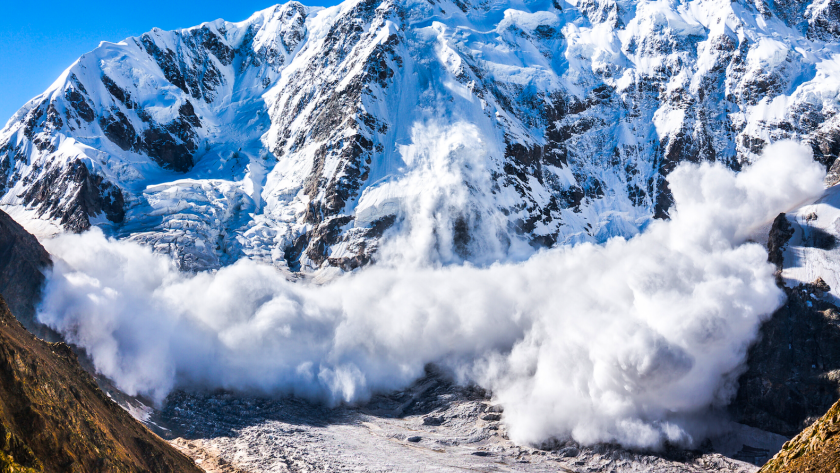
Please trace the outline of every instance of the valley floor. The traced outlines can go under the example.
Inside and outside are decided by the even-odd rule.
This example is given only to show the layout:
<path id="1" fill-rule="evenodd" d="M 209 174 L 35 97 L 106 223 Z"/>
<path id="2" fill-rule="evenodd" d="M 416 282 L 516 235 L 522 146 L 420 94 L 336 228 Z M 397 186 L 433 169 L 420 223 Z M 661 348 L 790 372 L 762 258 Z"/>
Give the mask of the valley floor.
<path id="1" fill-rule="evenodd" d="M 208 472 L 228 473 L 345 471 L 360 472 L 404 472 L 409 473 L 474 471 L 581 472 L 713 472 L 750 473 L 759 470 L 752 462 L 761 464 L 782 447 L 785 437 L 733 423 L 731 432 L 706 445 L 705 452 L 671 451 L 659 454 L 631 452 L 614 445 L 582 447 L 571 441 L 546 446 L 542 449 L 519 446 L 507 439 L 500 409 L 480 390 L 455 386 L 437 373 L 431 372 L 407 390 L 385 396 L 378 396 L 362 407 L 342 407 L 331 409 L 292 398 L 274 399 L 240 396 L 222 392 L 198 394 L 173 393 L 162 410 L 152 413 L 147 422 Z"/>

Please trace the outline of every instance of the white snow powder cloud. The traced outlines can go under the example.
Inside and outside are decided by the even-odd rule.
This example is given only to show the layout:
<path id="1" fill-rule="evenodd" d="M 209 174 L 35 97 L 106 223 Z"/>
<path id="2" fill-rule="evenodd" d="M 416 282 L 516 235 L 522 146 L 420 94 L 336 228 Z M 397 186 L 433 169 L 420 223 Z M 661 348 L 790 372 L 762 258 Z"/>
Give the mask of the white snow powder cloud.
<path id="1" fill-rule="evenodd" d="M 427 362 L 449 365 L 464 378 L 488 387 L 506 408 L 505 419 L 512 439 L 526 443 L 570 435 L 582 442 L 615 441 L 628 446 L 658 446 L 665 440 L 690 443 L 699 433 L 696 415 L 729 402 L 747 350 L 761 323 L 784 300 L 762 246 L 745 242 L 751 233 L 780 213 L 820 195 L 824 170 L 812 161 L 809 148 L 789 142 L 769 146 L 762 160 L 738 174 L 714 164 L 681 164 L 668 178 L 677 206 L 670 221 L 655 221 L 636 237 L 542 251 L 521 262 L 486 265 L 441 265 L 447 249 L 432 241 L 465 206 L 492 223 L 492 211 L 481 207 L 459 184 L 458 172 L 480 172 L 479 161 L 468 158 L 477 141 L 467 132 L 440 135 L 447 139 L 417 151 L 415 159 L 428 159 L 426 180 L 450 178 L 447 191 L 422 193 L 422 200 L 404 204 L 408 221 L 403 234 L 393 235 L 382 251 L 384 261 L 321 286 L 289 282 L 275 269 L 245 260 L 212 273 L 186 274 L 177 271 L 172 261 L 136 244 L 108 239 L 97 229 L 82 235 L 66 235 L 44 242 L 56 261 L 38 317 L 89 352 L 97 368 L 129 393 L 144 393 L 160 400 L 176 386 L 195 385 L 292 393 L 333 402 L 364 400 L 372 391 L 402 388 L 422 374 Z M 490 239 L 482 244 L 494 254 L 503 251 Z"/>

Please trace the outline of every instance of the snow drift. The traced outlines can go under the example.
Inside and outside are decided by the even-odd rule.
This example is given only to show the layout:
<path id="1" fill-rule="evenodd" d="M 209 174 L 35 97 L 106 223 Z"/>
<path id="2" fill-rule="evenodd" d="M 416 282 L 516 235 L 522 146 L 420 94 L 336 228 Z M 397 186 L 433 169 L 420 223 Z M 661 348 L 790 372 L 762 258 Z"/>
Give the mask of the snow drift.
<path id="1" fill-rule="evenodd" d="M 783 300 L 764 249 L 746 239 L 774 216 L 821 194 L 824 169 L 812 161 L 810 149 L 787 141 L 769 146 L 762 158 L 738 174 L 718 164 L 682 164 L 668 177 L 677 207 L 670 221 L 655 221 L 632 239 L 614 238 L 601 245 L 587 243 L 541 251 L 521 262 L 445 265 L 439 255 L 456 250 L 452 239 L 438 238 L 465 205 L 480 208 L 481 199 L 458 185 L 461 166 L 445 166 L 470 147 L 469 134 L 443 130 L 450 144 L 413 149 L 417 159 L 426 160 L 440 182 L 452 181 L 451 192 L 418 193 L 400 233 L 386 234 L 380 262 L 322 285 L 290 282 L 278 269 L 244 259 L 214 272 L 182 273 L 174 261 L 136 243 L 111 239 L 95 228 L 85 234 L 60 236 L 44 243 L 55 259 L 39 318 L 90 353 L 97 369 L 128 393 L 145 393 L 160 401 L 176 386 L 204 386 L 294 394 L 334 403 L 364 401 L 372 392 L 401 388 L 420 376 L 428 362 L 449 366 L 463 379 L 488 387 L 503 405 L 511 438 L 522 443 L 569 435 L 582 442 L 619 442 L 626 446 L 655 447 L 666 441 L 687 444 L 700 440 L 705 428 L 700 416 L 729 402 L 747 350 L 761 323 Z M 493 213 L 482 217 L 488 247 L 494 243 Z"/>

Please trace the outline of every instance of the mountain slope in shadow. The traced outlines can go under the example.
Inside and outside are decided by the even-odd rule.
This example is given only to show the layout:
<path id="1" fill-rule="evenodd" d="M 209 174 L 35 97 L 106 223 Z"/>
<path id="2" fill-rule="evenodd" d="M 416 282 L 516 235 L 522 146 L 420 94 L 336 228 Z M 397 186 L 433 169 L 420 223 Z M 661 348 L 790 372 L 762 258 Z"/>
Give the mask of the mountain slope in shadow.
<path id="1" fill-rule="evenodd" d="M 45 342 L 33 336 L 15 319 L 4 300 L 0 297 L 0 472 L 167 472 L 201 472 L 194 462 L 178 452 L 139 423 L 101 391 L 91 375 L 82 369 L 76 356 L 66 344 Z"/>
<path id="2" fill-rule="evenodd" d="M 192 460 L 181 454 L 138 422 L 99 389 L 93 377 L 82 368 L 75 353 L 64 343 L 50 343 L 35 337 L 27 328 L 42 337 L 57 340 L 59 336 L 35 320 L 35 311 L 47 271 L 51 265 L 50 256 L 36 239 L 6 214 L 0 210 L 0 473 L 61 472 L 85 473 L 90 472 L 201 472 Z M 20 322 L 12 312 L 22 315 Z"/>
<path id="3" fill-rule="evenodd" d="M 28 330 L 40 338 L 51 341 L 62 340 L 59 335 L 36 320 L 36 306 L 40 298 L 41 290 L 46 278 L 46 273 L 52 266 L 50 255 L 32 234 L 28 233 L 24 228 L 4 212 L 0 210 L 0 293 L 15 316 Z"/>

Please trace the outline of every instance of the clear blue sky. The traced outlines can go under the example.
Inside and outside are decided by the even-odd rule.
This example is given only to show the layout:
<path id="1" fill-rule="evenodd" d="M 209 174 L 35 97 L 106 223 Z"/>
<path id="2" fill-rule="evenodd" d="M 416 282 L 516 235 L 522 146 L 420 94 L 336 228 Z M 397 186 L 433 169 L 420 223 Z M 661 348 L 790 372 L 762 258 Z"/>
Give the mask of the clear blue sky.
<path id="1" fill-rule="evenodd" d="M 4 0 L 0 22 L 0 129 L 14 112 L 30 99 L 44 91 L 61 73 L 81 55 L 93 49 L 102 41 L 117 42 L 127 37 L 139 35 L 155 27 L 167 30 L 192 26 L 220 18 L 230 21 L 242 21 L 255 12 L 286 0 L 153 0 L 131 1 L 107 0 Z M 301 0 L 306 5 L 330 6 L 340 2 L 336 0 Z"/>

